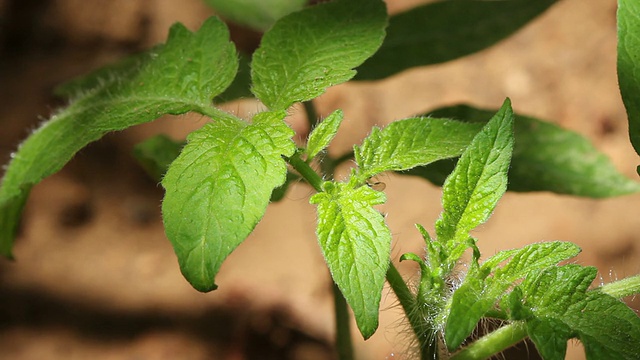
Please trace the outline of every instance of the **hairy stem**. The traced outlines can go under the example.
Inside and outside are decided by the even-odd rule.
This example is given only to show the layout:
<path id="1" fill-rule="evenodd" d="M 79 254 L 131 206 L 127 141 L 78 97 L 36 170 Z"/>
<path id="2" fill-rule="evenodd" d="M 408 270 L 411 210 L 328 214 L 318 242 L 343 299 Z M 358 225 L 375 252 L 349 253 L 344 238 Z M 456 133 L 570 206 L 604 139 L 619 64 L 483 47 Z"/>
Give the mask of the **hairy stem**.
<path id="1" fill-rule="evenodd" d="M 404 280 L 391 260 L 386 275 L 387 281 L 396 295 L 417 338 L 422 360 L 430 360 L 437 359 L 437 345 L 435 339 L 435 334 L 425 334 L 424 324 L 425 320 L 420 318 L 420 313 L 417 308 L 416 298 L 407 286 Z"/>
<path id="2" fill-rule="evenodd" d="M 470 360 L 485 359 L 491 356 L 499 353 L 521 341 L 527 336 L 526 325 L 521 322 L 515 322 L 504 326 L 495 331 L 484 336 L 463 349 L 452 356 L 449 360 Z"/>
<path id="3" fill-rule="evenodd" d="M 623 279 L 602 286 L 596 289 L 595 290 L 609 295 L 619 299 L 628 296 L 640 293 L 640 274 Z"/>

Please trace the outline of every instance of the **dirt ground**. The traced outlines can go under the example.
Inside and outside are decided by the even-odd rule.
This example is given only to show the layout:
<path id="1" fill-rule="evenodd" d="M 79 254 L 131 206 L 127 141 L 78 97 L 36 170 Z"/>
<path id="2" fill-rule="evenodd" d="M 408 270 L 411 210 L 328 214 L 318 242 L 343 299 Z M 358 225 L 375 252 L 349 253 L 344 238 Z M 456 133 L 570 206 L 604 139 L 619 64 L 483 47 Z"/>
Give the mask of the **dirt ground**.
<path id="1" fill-rule="evenodd" d="M 206 295 L 193 290 L 182 277 L 170 245 L 164 235 L 160 215 L 161 187 L 147 177 L 130 155 L 135 143 L 160 132 L 179 139 L 205 123 L 200 116 L 169 117 L 119 133 L 111 134 L 80 152 L 66 168 L 35 187 L 27 205 L 15 249 L 16 262 L 0 259 L 0 359 L 334 359 L 331 285 L 314 233 L 315 211 L 307 202 L 312 190 L 304 185 L 295 185 L 282 202 L 271 205 L 255 232 L 226 260 L 217 279 L 220 289 Z M 610 156 L 619 170 L 633 178 L 638 160 L 627 139 L 626 116 L 617 90 L 615 0 L 563 0 L 517 34 L 486 51 L 447 64 L 410 70 L 381 82 L 343 85 L 331 89 L 316 102 L 321 115 L 338 108 L 344 109 L 346 120 L 331 152 L 339 154 L 364 137 L 372 125 L 380 125 L 444 105 L 463 102 L 494 109 L 510 96 L 516 111 L 558 123 L 590 138 L 598 148 Z M 92 1 L 0 0 L 0 162 L 6 163 L 21 139 L 64 103 L 50 95 L 57 84 L 126 55 L 164 40 L 169 25 L 177 20 L 194 29 L 213 12 L 199 0 L 112 0 Z M 637 218 L 640 195 L 601 200 L 582 199 L 545 193 L 506 194 L 491 220 L 475 233 L 485 254 L 542 240 L 568 240 L 584 248 L 577 262 L 599 267 L 603 283 L 640 272 L 640 222 Z M 422 241 L 413 224 L 421 223 L 430 231 L 440 212 L 440 189 L 415 178 L 384 175 L 389 202 L 382 207 L 394 236 L 393 255 L 396 260 L 402 252 L 422 252 Z M 410 359 L 412 352 L 395 298 L 385 288 L 379 331 L 367 342 L 356 340 L 358 359 Z M 256 112 L 260 107 L 253 99 L 225 105 L 228 110 L 241 114 Z M 257 36 L 233 30 L 243 47 L 255 45 Z M 388 0 L 390 11 L 399 11 L 421 1 Z M 293 127 L 304 130 L 302 111 L 294 110 L 290 119 Z M 406 278 L 416 278 L 417 268 L 404 263 L 399 266 Z M 581 349 L 571 346 L 567 358 L 582 359 Z M 638 299 L 630 299 L 637 310 L 640 306 Z"/>

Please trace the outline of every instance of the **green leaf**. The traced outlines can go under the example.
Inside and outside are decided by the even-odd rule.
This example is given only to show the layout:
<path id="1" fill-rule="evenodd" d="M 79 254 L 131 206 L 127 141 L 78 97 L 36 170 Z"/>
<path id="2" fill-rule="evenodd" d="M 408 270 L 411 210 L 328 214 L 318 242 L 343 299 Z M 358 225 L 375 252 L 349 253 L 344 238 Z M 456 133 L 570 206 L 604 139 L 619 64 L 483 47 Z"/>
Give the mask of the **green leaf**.
<path id="1" fill-rule="evenodd" d="M 481 124 L 470 124 L 451 120 L 421 117 L 407 119 L 393 122 L 381 130 L 375 126 L 370 135 L 363 141 L 362 145 L 354 148 L 355 159 L 358 166 L 357 177 L 360 183 L 375 175 L 385 171 L 400 171 L 427 164 L 437 160 L 459 156 L 469 144 L 481 128 Z"/>
<path id="2" fill-rule="evenodd" d="M 188 142 L 180 155 L 171 165 L 162 182 L 166 192 L 162 207 L 163 217 L 167 236 L 173 245 L 183 274 L 196 290 L 205 292 L 215 289 L 215 277 L 223 261 L 253 230 L 264 214 L 273 190 L 284 183 L 287 171 L 283 156 L 291 156 L 295 151 L 295 145 L 291 139 L 295 133 L 282 121 L 286 115 L 284 111 L 258 113 L 251 124 L 230 116 L 215 118 L 215 122 L 208 124 L 188 136 Z"/>
<path id="3" fill-rule="evenodd" d="M 640 183 L 631 180 L 620 173 L 606 156 L 595 148 L 589 141 L 577 133 L 563 129 L 556 125 L 525 116 L 517 115 L 515 123 L 515 145 L 510 169 L 508 191 L 550 191 L 561 194 L 598 198 L 617 196 L 640 192 Z M 477 109 L 463 105 L 433 111 L 432 116 L 452 118 L 472 122 L 483 122 L 493 111 Z M 451 164 L 440 163 L 414 170 L 411 174 L 437 181 L 452 168 Z"/>
<path id="4" fill-rule="evenodd" d="M 525 276 L 529 273 L 535 270 L 541 270 L 565 260 L 575 257 L 580 253 L 581 249 L 576 245 L 570 242 L 552 241 L 532 244 L 526 246 L 513 252 L 509 250 L 506 253 L 513 254 L 511 259 L 505 266 L 495 270 L 494 278 L 494 282 L 503 284 L 502 290 L 507 288 L 512 282 Z M 492 263 L 493 257 L 484 262 L 480 271 L 488 271 L 488 265 Z M 494 256 L 500 257 L 500 253 Z"/>
<path id="5" fill-rule="evenodd" d="M 308 139 L 306 152 L 309 159 L 314 157 L 326 148 L 335 136 L 343 119 L 343 114 L 342 110 L 336 110 L 316 126 L 312 131 Z"/>
<path id="6" fill-rule="evenodd" d="M 252 28 L 263 31 L 271 27 L 276 20 L 288 14 L 303 8 L 307 1 L 305 0 L 204 0 L 207 4 L 214 8 L 217 14 L 233 22 L 251 27 Z"/>
<path id="7" fill-rule="evenodd" d="M 31 187 L 43 179 L 59 170 L 76 152 L 89 143 L 98 139 L 108 132 L 122 129 L 153 120 L 165 114 L 181 114 L 193 110 L 210 116 L 220 113 L 211 106 L 211 99 L 224 90 L 234 78 L 237 64 L 234 46 L 229 41 L 228 31 L 223 23 L 213 17 L 205 22 L 199 31 L 192 33 L 180 24 L 172 26 L 166 45 L 147 55 L 145 61 L 137 62 L 137 67 L 125 66 L 114 72 L 112 77 L 107 76 L 104 82 L 86 82 L 96 88 L 88 89 L 68 107 L 54 116 L 37 130 L 19 147 L 7 169 L 0 190 L 0 253 L 10 257 L 12 245 L 21 212 Z M 121 69 L 126 69 L 126 76 L 122 77 Z"/>
<path id="8" fill-rule="evenodd" d="M 385 195 L 366 186 L 362 186 L 355 189 L 344 183 L 325 182 L 323 186 L 324 191 L 316 194 L 311 198 L 310 202 L 317 205 L 319 216 L 317 234 L 321 248 L 333 278 L 354 312 L 357 324 L 364 338 L 368 338 L 377 330 L 380 299 L 389 262 L 391 235 L 382 215 L 371 206 L 386 202 Z"/>
<path id="9" fill-rule="evenodd" d="M 535 318 L 527 320 L 529 333 L 536 346 L 543 349 L 549 348 L 548 339 L 554 338 L 556 342 L 566 341 L 572 337 L 577 337 L 584 345 L 587 359 L 640 359 L 640 317 L 622 302 L 602 292 L 586 291 L 598 273 L 594 267 L 584 267 L 572 264 L 559 267 L 551 267 L 533 276 L 527 277 L 520 286 L 523 294 L 522 304 L 529 308 Z M 555 345 L 555 352 L 550 350 L 553 354 L 561 350 Z M 555 355 L 551 358 L 561 358 Z"/>
<path id="10" fill-rule="evenodd" d="M 580 248 L 571 242 L 546 242 L 528 245 L 521 249 L 502 251 L 485 261 L 478 272 L 471 270 L 467 275 L 462 285 L 453 294 L 452 303 L 445 327 L 445 338 L 449 350 L 454 350 L 471 334 L 477 324 L 502 296 L 507 289 L 516 281 L 527 276 L 529 273 L 542 270 L 554 265 L 561 261 L 574 257 L 580 252 Z M 512 259 L 504 266 L 498 269 L 498 264 L 508 259 Z M 492 271 L 494 276 L 485 278 Z"/>
<path id="11" fill-rule="evenodd" d="M 450 312 L 447 317 L 444 333 L 447 347 L 450 351 L 455 350 L 471 333 L 480 319 L 487 311 L 495 303 L 496 299 L 488 296 L 482 296 L 482 291 L 484 287 L 484 282 L 476 277 L 468 276 L 465 281 L 454 293 L 451 302 Z"/>
<path id="12" fill-rule="evenodd" d="M 441 1 L 421 6 L 391 17 L 386 39 L 378 52 L 358 68 L 357 80 L 374 80 L 384 78 L 412 67 L 429 65 L 448 61 L 477 52 L 494 44 L 510 35 L 528 23 L 557 1 L 551 0 L 539 0 L 537 1 Z"/>
<path id="13" fill-rule="evenodd" d="M 384 3 L 379 0 L 337 0 L 308 8 L 280 19 L 264 36 L 260 46 L 253 55 L 252 65 L 253 93 L 268 107 L 273 110 L 285 110 L 294 103 L 312 99 L 322 94 L 326 88 L 348 81 L 355 75 L 355 68 L 376 51 L 384 39 L 387 17 Z"/>
<path id="14" fill-rule="evenodd" d="M 552 318 L 542 320 L 534 318 L 527 322 L 527 331 L 536 348 L 544 360 L 564 360 L 566 355 L 567 343 L 567 339 L 571 338 L 571 329 L 565 324 Z"/>
<path id="15" fill-rule="evenodd" d="M 136 145 L 133 150 L 134 156 L 151 177 L 156 180 L 160 181 L 170 165 L 178 156 L 184 145 L 184 142 L 178 142 L 171 139 L 165 135 L 158 135 L 144 141 Z"/>
<path id="16" fill-rule="evenodd" d="M 508 98 L 502 107 L 480 132 L 476 135 L 459 160 L 455 170 L 447 179 L 443 187 L 443 212 L 440 218 L 436 223 L 436 230 L 438 241 L 445 243 L 451 251 L 467 241 L 470 231 L 487 220 L 506 189 L 507 183 L 507 174 L 514 142 L 513 137 L 513 115 Z M 451 254 L 454 263 L 461 254 Z"/>
<path id="17" fill-rule="evenodd" d="M 617 61 L 618 81 L 623 101 L 628 115 L 630 140 L 637 153 L 640 154 L 640 99 L 638 96 L 640 93 L 640 35 L 640 3 L 635 0 L 618 0 L 618 7 L 617 15 L 618 23 L 618 56 Z"/>

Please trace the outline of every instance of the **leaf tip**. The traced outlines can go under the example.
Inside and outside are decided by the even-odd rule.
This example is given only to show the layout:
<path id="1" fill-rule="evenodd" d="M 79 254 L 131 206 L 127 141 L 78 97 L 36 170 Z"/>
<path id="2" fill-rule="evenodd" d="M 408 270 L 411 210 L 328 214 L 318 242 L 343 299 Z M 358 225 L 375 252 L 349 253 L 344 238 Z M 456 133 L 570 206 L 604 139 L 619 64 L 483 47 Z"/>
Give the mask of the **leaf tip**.
<path id="1" fill-rule="evenodd" d="M 207 293 L 216 290 L 219 286 L 212 281 L 211 282 L 204 280 L 206 281 L 200 281 L 188 278 L 189 283 L 191 284 L 193 288 L 200 292 L 205 293 Z"/>

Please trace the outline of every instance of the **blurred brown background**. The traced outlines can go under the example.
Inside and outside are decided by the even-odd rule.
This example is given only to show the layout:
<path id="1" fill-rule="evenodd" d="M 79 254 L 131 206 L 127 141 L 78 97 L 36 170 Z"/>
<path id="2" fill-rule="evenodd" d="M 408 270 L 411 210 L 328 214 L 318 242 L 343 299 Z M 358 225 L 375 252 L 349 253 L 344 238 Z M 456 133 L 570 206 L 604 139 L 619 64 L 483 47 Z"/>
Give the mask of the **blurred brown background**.
<path id="1" fill-rule="evenodd" d="M 0 259 L 0 357 L 4 359 L 330 359 L 333 327 L 331 287 L 314 235 L 315 211 L 308 201 L 311 189 L 301 184 L 293 187 L 283 202 L 272 205 L 252 236 L 231 255 L 218 276 L 219 290 L 205 295 L 193 290 L 181 276 L 169 242 L 165 239 L 160 216 L 161 187 L 146 176 L 130 156 L 133 145 L 152 134 L 165 133 L 179 139 L 205 122 L 200 116 L 171 117 L 108 136 L 82 151 L 62 171 L 35 187 L 29 200 L 15 249 L 16 262 Z M 633 178 L 638 160 L 627 139 L 626 117 L 616 85 L 616 0 L 564 0 L 514 36 L 486 51 L 443 65 L 411 70 L 381 82 L 335 86 L 316 102 L 321 115 L 341 107 L 347 116 L 332 152 L 341 153 L 366 135 L 370 127 L 451 104 L 462 102 L 495 109 L 509 95 L 517 112 L 551 120 L 586 136 L 611 157 L 619 170 Z M 0 161 L 5 164 L 21 139 L 64 103 L 52 97 L 52 89 L 61 82 L 164 40 L 170 24 L 179 20 L 193 30 L 213 12 L 199 0 L 99 0 L 0 0 Z M 597 201 L 541 193 L 505 195 L 491 220 L 475 233 L 485 254 L 542 240 L 568 240 L 584 248 L 577 262 L 599 267 L 603 283 L 640 272 L 639 195 Z M 431 230 L 440 212 L 440 189 L 418 179 L 383 175 L 389 202 L 382 208 L 394 235 L 393 258 L 407 251 L 422 252 L 422 241 L 413 224 L 419 223 Z M 410 359 L 412 352 L 395 298 L 385 289 L 379 330 L 369 342 L 355 342 L 359 359 Z M 256 112 L 260 108 L 254 99 L 225 105 L 228 110 L 242 115 Z M 245 47 L 256 43 L 256 35 L 233 28 L 234 37 Z M 389 10 L 396 12 L 424 1 L 388 0 Z M 290 120 L 295 129 L 304 129 L 304 114 L 294 109 Z M 400 265 L 407 278 L 416 278 L 417 270 L 410 264 Z M 570 348 L 568 358 L 584 358 L 579 349 Z"/>

